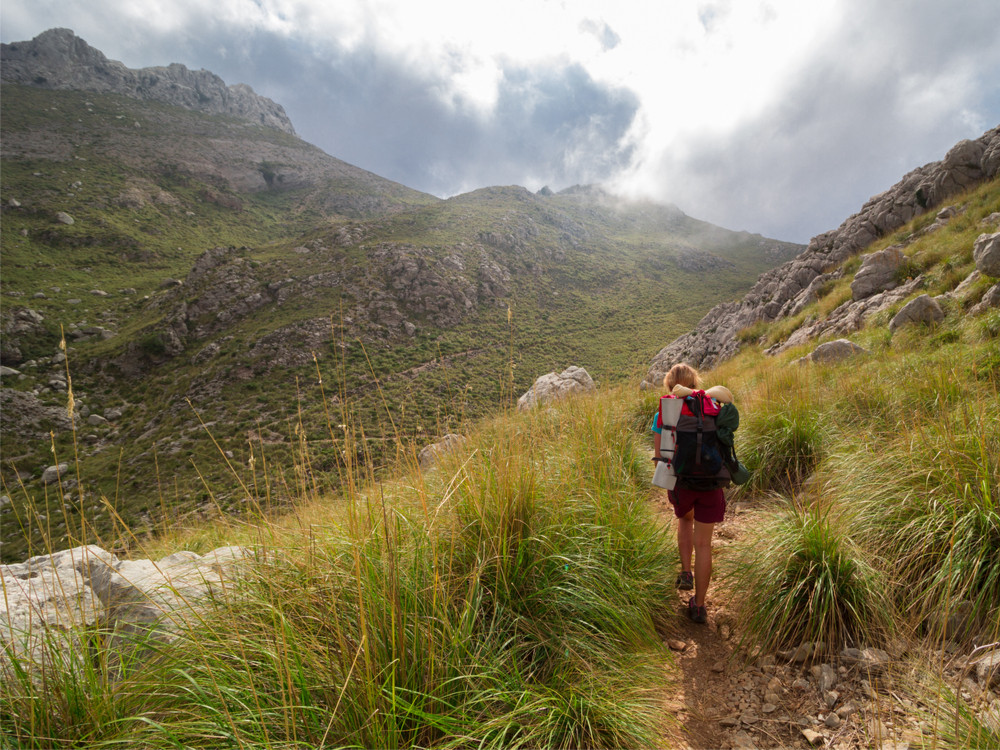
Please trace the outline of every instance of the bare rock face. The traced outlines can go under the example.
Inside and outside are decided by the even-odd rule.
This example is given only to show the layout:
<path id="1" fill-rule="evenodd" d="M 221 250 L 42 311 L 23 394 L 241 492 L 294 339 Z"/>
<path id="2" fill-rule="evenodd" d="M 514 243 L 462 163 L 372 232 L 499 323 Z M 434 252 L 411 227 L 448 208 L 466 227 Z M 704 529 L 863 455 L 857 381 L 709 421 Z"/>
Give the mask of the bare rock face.
<path id="1" fill-rule="evenodd" d="M 696 367 L 711 367 L 738 352 L 740 331 L 760 321 L 770 322 L 800 312 L 816 292 L 815 280 L 839 266 L 848 258 L 864 249 L 873 241 L 901 227 L 918 215 L 945 202 L 949 198 L 997 175 L 1000 170 L 1000 131 L 999 127 L 989 130 L 978 139 L 962 141 L 952 148 L 942 161 L 928 164 L 912 171 L 893 187 L 867 201 L 858 213 L 845 220 L 838 229 L 814 237 L 804 252 L 794 259 L 762 275 L 740 303 L 723 303 L 710 310 L 693 331 L 676 339 L 657 353 L 643 382 L 644 388 L 656 388 L 671 365 L 682 360 Z M 895 292 L 884 288 L 881 294 L 873 287 L 871 299 Z"/>
<path id="2" fill-rule="evenodd" d="M 993 277 L 1000 277 L 1000 232 L 980 235 L 974 244 L 973 255 L 977 270 L 986 275 Z"/>
<path id="3" fill-rule="evenodd" d="M 540 376 L 528 391 L 519 398 L 517 404 L 518 410 L 526 410 L 541 404 L 562 398 L 571 394 L 592 391 L 596 388 L 592 379 L 585 369 L 576 366 L 572 366 L 558 374 L 553 372 Z"/>
<path id="4" fill-rule="evenodd" d="M 179 552 L 155 562 L 148 560 L 120 560 L 113 554 L 92 544 L 30 559 L 23 563 L 0 566 L 4 596 L 0 603 L 0 639 L 4 647 L 0 662 L 0 677 L 10 670 L 14 659 L 31 674 L 55 659 L 70 658 L 75 651 L 70 648 L 79 629 L 97 625 L 116 633 L 115 646 L 128 648 L 128 636 L 135 633 L 147 633 L 160 638 L 169 638 L 176 627 L 194 616 L 203 599 L 221 586 L 224 578 L 233 574 L 233 566 L 248 557 L 247 551 L 237 547 L 220 548 L 203 556 L 190 552 Z M 65 652 L 63 657 L 54 652 L 61 649 Z"/>
<path id="5" fill-rule="evenodd" d="M 110 60 L 68 29 L 56 28 L 44 32 L 30 41 L 4 44 L 0 50 L 3 81 L 55 89 L 73 89 L 118 94 L 142 100 L 153 100 L 202 112 L 228 115 L 294 135 L 294 128 L 282 107 L 269 99 L 258 95 L 246 84 L 227 86 L 221 78 L 206 70 L 193 71 L 180 64 L 132 70 L 118 61 Z"/>
<path id="6" fill-rule="evenodd" d="M 905 256 L 902 249 L 896 245 L 872 254 L 865 255 L 861 267 L 856 274 L 851 284 L 852 295 L 854 300 L 861 300 L 879 292 L 895 288 L 898 284 L 897 275 L 905 260 Z"/>
<path id="7" fill-rule="evenodd" d="M 940 322 L 944 317 L 944 313 L 938 302 L 928 295 L 924 294 L 916 298 L 904 306 L 890 322 L 889 329 L 894 332 L 903 326 L 914 323 L 933 323 Z"/>

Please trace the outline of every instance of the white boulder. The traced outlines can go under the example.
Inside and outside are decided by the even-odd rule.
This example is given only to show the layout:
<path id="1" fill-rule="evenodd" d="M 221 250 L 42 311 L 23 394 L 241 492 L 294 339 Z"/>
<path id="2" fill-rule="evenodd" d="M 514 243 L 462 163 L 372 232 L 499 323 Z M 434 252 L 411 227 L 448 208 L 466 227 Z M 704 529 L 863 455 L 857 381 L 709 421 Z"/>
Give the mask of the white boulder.
<path id="1" fill-rule="evenodd" d="M 520 397 L 517 403 L 518 410 L 526 410 L 543 403 L 559 399 L 571 394 L 591 391 L 595 390 L 595 385 L 592 379 L 585 369 L 575 366 L 570 366 L 561 373 L 551 372 L 538 378 L 529 390 Z"/>

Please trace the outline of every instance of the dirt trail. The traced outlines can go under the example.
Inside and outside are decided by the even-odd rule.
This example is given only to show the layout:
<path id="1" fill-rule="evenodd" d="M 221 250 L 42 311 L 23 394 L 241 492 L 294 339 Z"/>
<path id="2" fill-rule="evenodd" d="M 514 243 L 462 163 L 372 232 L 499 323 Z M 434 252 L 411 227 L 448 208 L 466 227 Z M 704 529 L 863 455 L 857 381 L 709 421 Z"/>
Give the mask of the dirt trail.
<path id="1" fill-rule="evenodd" d="M 754 520 L 755 513 L 742 503 L 730 505 L 725 521 L 717 526 L 713 542 L 715 570 L 707 601 L 709 620 L 707 624 L 695 624 L 686 616 L 686 604 L 692 592 L 678 591 L 675 602 L 676 616 L 669 620 L 663 635 L 674 656 L 679 672 L 679 682 L 667 699 L 664 710 L 676 718 L 679 727 L 667 742 L 668 746 L 702 750 L 729 748 L 810 747 L 797 727 L 788 718 L 801 708 L 790 696 L 787 704 L 774 711 L 784 722 L 761 717 L 750 726 L 739 720 L 737 715 L 754 717 L 754 707 L 746 697 L 746 686 L 754 680 L 760 681 L 762 672 L 758 665 L 747 665 L 744 658 L 735 652 L 738 646 L 737 624 L 730 612 L 727 591 L 718 583 L 719 563 L 727 548 Z M 677 529 L 671 506 L 664 496 L 657 506 L 672 533 Z"/>
<path id="2" fill-rule="evenodd" d="M 662 747 L 693 750 L 797 748 L 910 750 L 923 745 L 945 728 L 960 715 L 943 703 L 946 713 L 936 714 L 940 707 L 934 693 L 927 699 L 911 692 L 911 670 L 918 666 L 943 679 L 960 698 L 963 710 L 986 726 L 1000 727 L 1000 678 L 981 677 L 971 661 L 975 652 L 957 643 L 902 642 L 889 646 L 893 655 L 877 649 L 864 649 L 864 665 L 854 656 L 844 656 L 841 647 L 823 648 L 823 644 L 801 643 L 750 658 L 741 650 L 742 629 L 719 574 L 729 546 L 758 523 L 763 512 L 757 503 L 733 502 L 727 510 L 725 521 L 717 525 L 713 543 L 715 569 L 707 600 L 709 623 L 697 625 L 687 618 L 686 604 L 692 592 L 678 590 L 668 617 L 663 619 L 661 634 L 674 656 L 663 706 L 666 715 L 675 721 L 662 741 Z M 663 522 L 674 536 L 677 522 L 664 494 L 655 500 Z"/>

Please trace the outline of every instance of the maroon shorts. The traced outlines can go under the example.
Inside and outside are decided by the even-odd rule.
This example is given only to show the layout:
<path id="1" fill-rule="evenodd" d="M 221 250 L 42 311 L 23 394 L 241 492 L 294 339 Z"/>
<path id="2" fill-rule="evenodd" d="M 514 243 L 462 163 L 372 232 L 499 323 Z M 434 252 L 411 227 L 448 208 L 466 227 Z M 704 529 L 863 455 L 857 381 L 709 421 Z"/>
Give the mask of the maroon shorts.
<path id="1" fill-rule="evenodd" d="M 697 491 L 678 487 L 673 490 L 668 491 L 668 497 L 674 508 L 675 515 L 679 518 L 683 518 L 694 508 L 694 520 L 700 523 L 717 523 L 723 520 L 726 507 L 725 495 L 722 489 L 718 489 L 706 491 Z"/>

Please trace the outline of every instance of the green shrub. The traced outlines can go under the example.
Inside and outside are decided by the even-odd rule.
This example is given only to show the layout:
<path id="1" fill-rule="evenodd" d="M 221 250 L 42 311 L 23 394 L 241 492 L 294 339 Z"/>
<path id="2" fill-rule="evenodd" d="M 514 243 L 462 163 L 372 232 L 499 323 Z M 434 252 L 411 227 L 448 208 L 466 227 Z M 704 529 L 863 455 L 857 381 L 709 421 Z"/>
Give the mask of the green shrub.
<path id="1" fill-rule="evenodd" d="M 885 584 L 875 568 L 827 510 L 815 507 L 791 507 L 770 517 L 750 535 L 739 542 L 734 557 L 726 562 L 726 582 L 736 596 L 747 643 L 760 644 L 765 650 L 809 641 L 822 641 L 829 645 L 883 643 L 892 631 L 892 615 L 884 596 Z"/>
<path id="2" fill-rule="evenodd" d="M 821 415 L 808 404 L 793 399 L 775 403 L 758 403 L 746 416 L 738 434 L 741 446 L 746 446 L 739 455 L 753 475 L 744 490 L 758 493 L 787 490 L 798 485 L 816 469 L 825 452 L 825 438 Z"/>

